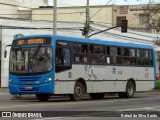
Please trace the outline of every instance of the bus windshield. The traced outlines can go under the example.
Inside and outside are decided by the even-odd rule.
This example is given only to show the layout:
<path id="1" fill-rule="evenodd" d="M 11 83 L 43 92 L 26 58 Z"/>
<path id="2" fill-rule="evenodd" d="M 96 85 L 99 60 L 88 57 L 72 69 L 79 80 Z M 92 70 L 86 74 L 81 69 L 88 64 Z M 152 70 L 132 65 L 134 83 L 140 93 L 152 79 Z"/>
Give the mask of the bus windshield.
<path id="1" fill-rule="evenodd" d="M 52 47 L 48 47 L 38 46 L 39 47 L 35 47 L 21 48 L 23 47 L 17 48 L 13 48 L 11 49 L 10 58 L 10 65 L 9 69 L 10 73 L 21 74 L 27 74 L 38 73 L 47 72 L 51 70 L 52 68 Z"/>

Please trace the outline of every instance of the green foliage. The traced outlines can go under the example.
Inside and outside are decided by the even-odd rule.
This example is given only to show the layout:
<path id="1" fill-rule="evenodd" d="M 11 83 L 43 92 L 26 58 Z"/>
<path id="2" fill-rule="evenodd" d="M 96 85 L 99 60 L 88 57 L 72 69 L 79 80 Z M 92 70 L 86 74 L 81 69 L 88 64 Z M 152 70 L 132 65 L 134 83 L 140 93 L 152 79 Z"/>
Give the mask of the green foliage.
<path id="1" fill-rule="evenodd" d="M 160 62 L 160 56 L 159 54 L 156 60 L 159 62 Z"/>
<path id="2" fill-rule="evenodd" d="M 157 80 L 156 83 L 156 89 L 160 89 L 160 80 Z"/>
<path id="3" fill-rule="evenodd" d="M 160 30 L 160 3 L 155 3 L 157 4 L 149 4 L 145 6 L 144 13 L 148 15 L 149 19 L 148 23 L 147 24 L 147 28 L 149 29 L 153 29 L 157 31 L 158 33 Z"/>

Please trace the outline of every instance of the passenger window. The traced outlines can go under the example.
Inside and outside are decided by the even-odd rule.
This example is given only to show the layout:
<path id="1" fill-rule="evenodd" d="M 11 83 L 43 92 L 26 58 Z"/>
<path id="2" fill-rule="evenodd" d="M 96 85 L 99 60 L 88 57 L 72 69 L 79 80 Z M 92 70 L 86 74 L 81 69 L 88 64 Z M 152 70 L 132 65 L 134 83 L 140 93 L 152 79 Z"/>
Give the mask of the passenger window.
<path id="1" fill-rule="evenodd" d="M 81 51 L 81 44 L 77 43 L 74 43 L 73 46 L 74 52 L 80 53 Z"/>
<path id="2" fill-rule="evenodd" d="M 119 47 L 110 47 L 110 55 L 114 56 L 118 56 L 121 55 L 121 48 Z"/>
<path id="3" fill-rule="evenodd" d="M 108 47 L 107 45 L 106 50 L 106 55 L 107 53 L 106 63 L 108 64 L 121 64 L 121 48 L 119 47 Z"/>
<path id="4" fill-rule="evenodd" d="M 137 57 L 139 57 L 148 58 L 149 56 L 148 50 L 144 50 L 138 49 L 137 52 Z"/>
<path id="5" fill-rule="evenodd" d="M 109 55 L 110 55 L 110 47 L 107 46 L 106 49 L 106 54 Z"/>
<path id="6" fill-rule="evenodd" d="M 82 51 L 80 52 L 84 53 L 88 53 L 88 45 L 82 44 Z"/>
<path id="7" fill-rule="evenodd" d="M 89 48 L 90 53 L 94 53 L 94 50 L 93 45 L 90 45 Z"/>
<path id="8" fill-rule="evenodd" d="M 152 50 L 149 51 L 150 61 L 149 59 L 150 65 L 153 65 L 153 61 Z"/>
<path id="9" fill-rule="evenodd" d="M 87 63 L 89 59 L 89 58 L 87 54 L 74 54 L 74 61 L 78 63 Z"/>
<path id="10" fill-rule="evenodd" d="M 147 50 L 142 49 L 138 49 L 137 52 L 137 65 L 149 65 L 150 64 L 149 51 Z"/>
<path id="11" fill-rule="evenodd" d="M 94 53 L 97 54 L 104 54 L 104 46 L 95 45 L 93 46 L 94 50 Z"/>
<path id="12" fill-rule="evenodd" d="M 70 52 L 69 48 L 57 48 L 56 51 L 56 65 L 59 65 L 70 66 Z"/>
<path id="13" fill-rule="evenodd" d="M 90 60 L 92 64 L 96 63 L 100 64 L 105 63 L 105 56 L 103 55 L 91 55 L 90 58 Z"/>
<path id="14" fill-rule="evenodd" d="M 129 48 L 122 48 L 122 64 L 127 65 L 135 65 L 136 64 L 136 60 L 135 55 L 136 54 L 135 49 Z"/>
<path id="15" fill-rule="evenodd" d="M 129 48 L 123 48 L 123 56 L 130 56 L 130 54 L 129 51 L 130 53 Z"/>

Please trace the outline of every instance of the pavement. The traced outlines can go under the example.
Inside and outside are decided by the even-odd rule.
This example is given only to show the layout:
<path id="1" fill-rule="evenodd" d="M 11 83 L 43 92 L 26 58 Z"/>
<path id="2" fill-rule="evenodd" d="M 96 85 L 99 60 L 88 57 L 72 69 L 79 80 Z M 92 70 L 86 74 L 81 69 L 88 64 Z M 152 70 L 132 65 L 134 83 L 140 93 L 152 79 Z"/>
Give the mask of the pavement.
<path id="1" fill-rule="evenodd" d="M 0 92 L 9 92 L 9 88 L 0 88 Z"/>

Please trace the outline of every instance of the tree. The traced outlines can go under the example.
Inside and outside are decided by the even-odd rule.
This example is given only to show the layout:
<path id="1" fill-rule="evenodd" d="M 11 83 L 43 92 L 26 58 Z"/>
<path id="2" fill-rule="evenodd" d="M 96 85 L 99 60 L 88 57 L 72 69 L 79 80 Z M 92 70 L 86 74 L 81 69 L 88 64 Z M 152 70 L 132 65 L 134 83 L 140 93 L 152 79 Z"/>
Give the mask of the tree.
<path id="1" fill-rule="evenodd" d="M 160 3 L 156 3 L 154 4 L 149 4 L 145 5 L 144 9 L 144 13 L 148 15 L 149 20 L 147 24 L 147 28 L 149 29 L 153 29 L 157 31 L 158 33 L 160 30 Z"/>

